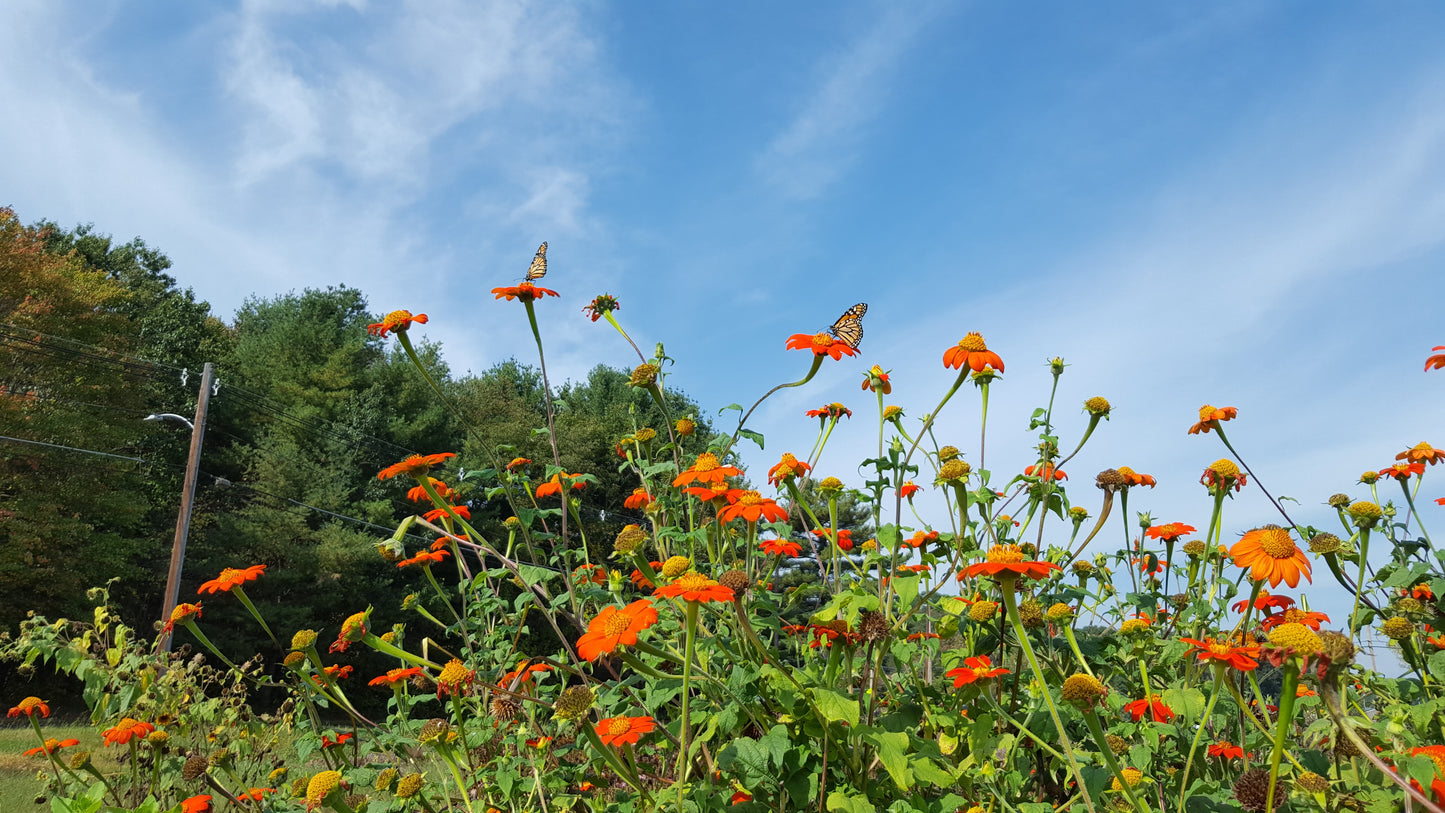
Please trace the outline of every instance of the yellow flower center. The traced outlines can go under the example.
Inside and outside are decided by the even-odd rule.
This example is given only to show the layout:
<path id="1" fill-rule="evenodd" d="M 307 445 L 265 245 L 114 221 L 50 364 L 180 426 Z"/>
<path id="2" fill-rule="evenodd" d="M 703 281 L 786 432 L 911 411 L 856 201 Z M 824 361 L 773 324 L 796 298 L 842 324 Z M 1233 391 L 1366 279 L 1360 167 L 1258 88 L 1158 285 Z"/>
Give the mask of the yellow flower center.
<path id="1" fill-rule="evenodd" d="M 1061 695 L 1063 699 L 1070 701 L 1090 701 L 1098 699 L 1106 694 L 1107 690 L 1099 680 L 1086 674 L 1076 673 L 1065 680 L 1061 687 Z"/>
<path id="2" fill-rule="evenodd" d="M 1288 531 L 1282 528 L 1267 528 L 1257 531 L 1259 547 L 1275 559 L 1288 559 L 1294 557 L 1298 550 Z"/>
<path id="3" fill-rule="evenodd" d="M 830 476 L 822 480 L 819 485 L 820 489 L 827 490 L 839 490 L 843 488 L 843 482 L 838 478 Z"/>
<path id="4" fill-rule="evenodd" d="M 618 612 L 610 615 L 605 621 L 602 626 L 603 631 L 609 636 L 618 636 L 626 632 L 631 626 L 631 617 L 624 613 Z"/>
<path id="5" fill-rule="evenodd" d="M 1295 608 L 1289 608 L 1284 611 L 1282 618 L 1284 623 L 1298 623 L 1303 621 L 1306 617 L 1305 611 Z"/>
<path id="6" fill-rule="evenodd" d="M 710 453 L 702 453 L 698 458 L 693 467 L 695 472 L 707 472 L 719 468 L 719 462 L 716 456 Z"/>
<path id="7" fill-rule="evenodd" d="M 1302 623 L 1286 623 L 1275 628 L 1269 635 L 1269 643 L 1278 647 L 1292 647 L 1301 654 L 1308 656 L 1318 652 L 1323 644 L 1319 636 Z"/>
<path id="8" fill-rule="evenodd" d="M 1209 645 L 1208 650 L 1211 654 L 1221 656 L 1228 656 L 1233 648 L 1227 643 L 1220 643 L 1216 642 Z"/>
<path id="9" fill-rule="evenodd" d="M 1215 411 L 1215 409 L 1212 405 L 1206 404 L 1199 408 L 1199 415 L 1200 421 L 1206 421 L 1211 419 L 1211 417 Z"/>
<path id="10" fill-rule="evenodd" d="M 795 467 L 798 461 L 793 453 L 784 453 L 780 459 L 780 463 L 779 464 L 781 468 L 790 468 Z"/>
<path id="11" fill-rule="evenodd" d="M 1127 477 L 1132 477 L 1136 476 L 1136 472 L 1132 468 L 1125 466 L 1120 466 L 1115 470 L 1119 473 Z"/>
<path id="12" fill-rule="evenodd" d="M 834 342 L 833 338 L 828 333 L 824 332 L 825 333 L 819 333 L 814 335 L 812 342 L 815 347 L 830 347 Z"/>
<path id="13" fill-rule="evenodd" d="M 679 555 L 675 555 L 666 560 L 661 569 L 661 575 L 666 578 L 674 578 L 681 575 L 688 570 L 691 565 L 690 561 L 687 557 Z"/>
<path id="14" fill-rule="evenodd" d="M 738 504 L 748 506 L 754 506 L 762 503 L 763 499 L 760 493 L 756 491 L 749 490 L 742 493 L 738 498 Z"/>
<path id="15" fill-rule="evenodd" d="M 1237 479 L 1239 474 L 1239 468 L 1234 462 L 1228 459 L 1219 459 L 1209 466 L 1209 469 L 1214 472 L 1217 478 L 1222 479 Z"/>
<path id="16" fill-rule="evenodd" d="M 689 572 L 677 578 L 675 584 L 684 590 L 700 590 L 715 585 L 716 582 L 702 574 L 695 572 Z"/>
<path id="17" fill-rule="evenodd" d="M 459 659 L 452 658 L 446 665 L 438 677 L 438 682 L 452 687 L 468 681 L 471 677 L 471 673 Z"/>
<path id="18" fill-rule="evenodd" d="M 608 730 L 609 736 L 619 736 L 625 734 L 631 730 L 631 723 L 629 719 L 625 718 L 615 718 L 609 722 Z"/>
<path id="19" fill-rule="evenodd" d="M 1018 545 L 1008 544 L 999 544 L 991 546 L 987 554 L 987 561 L 991 563 L 1006 564 L 1016 564 L 1024 561 L 1025 557 Z"/>
<path id="20" fill-rule="evenodd" d="M 1422 442 L 1411 448 L 1417 451 L 1432 451 L 1433 447 L 1427 442 Z M 1442 773 L 1445 773 L 1445 768 L 1442 768 Z"/>
<path id="21" fill-rule="evenodd" d="M 308 805 L 313 806 L 320 805 L 341 783 L 341 774 L 333 770 L 320 772 L 312 777 L 307 786 L 306 795 Z"/>
<path id="22" fill-rule="evenodd" d="M 396 326 L 404 324 L 412 318 L 412 314 L 406 310 L 399 310 L 388 313 L 383 320 L 383 325 L 389 330 L 393 330 Z"/>
<path id="23" fill-rule="evenodd" d="M 987 351 L 987 346 L 980 333 L 976 332 L 969 332 L 965 337 L 958 342 L 959 347 L 970 352 L 983 352 Z"/>

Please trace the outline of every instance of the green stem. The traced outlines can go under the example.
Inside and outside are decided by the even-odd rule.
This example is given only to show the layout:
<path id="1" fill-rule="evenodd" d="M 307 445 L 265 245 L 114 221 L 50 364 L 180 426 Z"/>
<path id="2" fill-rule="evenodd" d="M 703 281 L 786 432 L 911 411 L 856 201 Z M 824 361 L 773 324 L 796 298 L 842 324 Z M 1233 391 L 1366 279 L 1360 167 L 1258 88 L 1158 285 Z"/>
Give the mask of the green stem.
<path id="1" fill-rule="evenodd" d="M 1364 580 L 1366 567 L 1370 532 L 1370 528 L 1362 528 L 1360 532 L 1359 561 L 1359 573 L 1356 584 L 1354 604 L 1350 618 L 1350 630 L 1353 635 L 1358 632 L 1357 616 L 1365 584 Z"/>
<path id="2" fill-rule="evenodd" d="M 687 600 L 685 609 L 686 625 L 685 657 L 683 670 L 681 744 L 678 768 L 677 800 L 678 810 L 683 811 L 684 788 L 688 777 L 690 765 L 689 753 L 690 735 L 689 698 L 691 673 L 695 650 L 695 637 L 698 620 L 698 602 Z"/>
<path id="3" fill-rule="evenodd" d="M 1269 782 L 1266 800 L 1265 810 L 1274 810 L 1273 804 L 1279 770 L 1286 740 L 1292 726 L 1299 676 L 1296 664 L 1288 660 L 1284 667 L 1279 716 L 1269 763 Z"/>
<path id="4" fill-rule="evenodd" d="M 1212 693 L 1199 722 L 1199 726 L 1188 753 L 1180 784 L 1179 810 L 1183 811 L 1185 807 L 1185 802 L 1193 759 L 1205 730 L 1208 725 L 1213 709 L 1222 689 L 1225 667 L 1217 664 L 1213 667 L 1215 672 Z"/>
<path id="5" fill-rule="evenodd" d="M 1105 762 L 1118 782 L 1125 796 L 1134 808 L 1141 813 L 1148 813 L 1149 810 L 1134 793 L 1132 788 L 1127 781 L 1111 749 L 1096 713 L 1091 709 L 1084 709 L 1083 713 L 1086 723 Z M 1083 787 L 1082 778 L 1079 786 Z"/>

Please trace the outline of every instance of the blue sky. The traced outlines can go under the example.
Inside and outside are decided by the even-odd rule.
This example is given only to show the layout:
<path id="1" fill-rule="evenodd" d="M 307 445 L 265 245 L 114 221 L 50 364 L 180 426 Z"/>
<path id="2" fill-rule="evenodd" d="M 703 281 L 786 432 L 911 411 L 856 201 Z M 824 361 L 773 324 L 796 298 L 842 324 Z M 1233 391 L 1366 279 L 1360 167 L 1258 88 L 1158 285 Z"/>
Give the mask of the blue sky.
<path id="1" fill-rule="evenodd" d="M 520 307 L 493 302 L 488 289 L 517 280 L 541 239 L 551 241 L 550 285 L 564 295 L 540 306 L 553 369 L 575 377 L 597 362 L 630 366 L 626 345 L 579 309 L 604 290 L 622 299 L 621 318 L 644 348 L 662 340 L 678 363 L 672 381 L 710 407 L 746 401 L 805 370 L 807 358 L 781 349 L 788 334 L 819 330 L 855 301 L 870 302 L 862 359 L 829 364 L 810 387 L 775 398 L 756 418 L 769 449 L 748 456 L 755 466 L 812 444 L 806 409 L 839 399 L 859 413 L 832 441 L 823 468 L 856 482 L 851 463 L 876 443 L 859 373 L 874 362 L 894 371 L 897 403 L 919 416 L 952 381 L 938 360 L 966 331 L 980 330 L 1009 371 L 992 392 L 990 459 L 1011 472 L 1028 463 L 1027 413 L 1047 397 L 1046 359 L 1060 354 L 1071 364 L 1059 396 L 1066 440 L 1084 425 L 1078 402 L 1102 393 L 1118 410 L 1071 468 L 1087 505 L 1094 471 L 1127 463 L 1161 480 L 1139 508 L 1200 526 L 1208 517 L 1198 472 L 1223 452 L 1214 440 L 1183 435 L 1201 402 L 1240 408 L 1230 436 L 1273 490 L 1301 499 L 1301 520 L 1326 524 L 1320 504 L 1333 491 L 1364 496 L 1355 479 L 1421 439 L 1438 444 L 1445 373 L 1421 374 L 1429 347 L 1444 343 L 1445 135 L 1445 8 L 1437 4 L 883 3 L 89 3 L 19 0 L 0 27 L 0 199 L 28 221 L 88 222 L 123 239 L 138 234 L 173 257 L 177 277 L 227 315 L 249 294 L 342 283 L 365 290 L 374 308 L 425 311 L 459 371 L 532 354 Z M 977 396 L 961 393 L 939 435 L 973 453 Z M 1271 518 L 1258 491 L 1246 491 L 1228 512 L 1231 533 Z"/>

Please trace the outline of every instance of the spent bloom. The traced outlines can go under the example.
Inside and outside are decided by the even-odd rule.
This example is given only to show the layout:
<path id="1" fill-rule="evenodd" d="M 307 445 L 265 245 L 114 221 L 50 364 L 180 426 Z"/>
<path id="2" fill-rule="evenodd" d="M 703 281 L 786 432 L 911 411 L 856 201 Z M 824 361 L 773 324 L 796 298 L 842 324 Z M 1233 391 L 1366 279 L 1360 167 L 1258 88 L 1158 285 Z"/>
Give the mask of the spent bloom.
<path id="1" fill-rule="evenodd" d="M 583 307 L 583 312 L 588 314 L 593 322 L 610 312 L 620 309 L 620 304 L 616 298 L 608 294 L 597 295 L 588 305 Z"/>

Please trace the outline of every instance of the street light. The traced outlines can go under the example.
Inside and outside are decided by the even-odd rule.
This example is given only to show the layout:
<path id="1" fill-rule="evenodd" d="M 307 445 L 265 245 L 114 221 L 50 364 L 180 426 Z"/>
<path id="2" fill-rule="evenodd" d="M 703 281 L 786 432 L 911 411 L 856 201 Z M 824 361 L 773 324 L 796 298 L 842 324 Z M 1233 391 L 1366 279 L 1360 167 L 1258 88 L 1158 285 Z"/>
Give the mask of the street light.
<path id="1" fill-rule="evenodd" d="M 194 425 L 192 421 L 180 415 L 173 413 L 153 413 L 141 420 L 156 422 L 167 420 L 173 420 L 182 423 L 189 429 L 194 430 Z"/>

